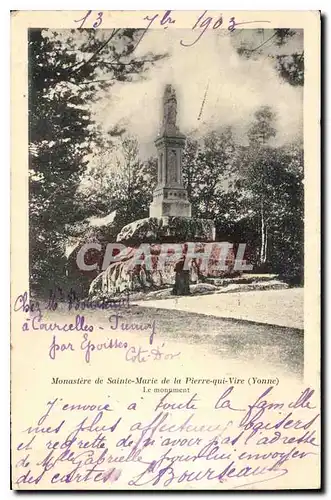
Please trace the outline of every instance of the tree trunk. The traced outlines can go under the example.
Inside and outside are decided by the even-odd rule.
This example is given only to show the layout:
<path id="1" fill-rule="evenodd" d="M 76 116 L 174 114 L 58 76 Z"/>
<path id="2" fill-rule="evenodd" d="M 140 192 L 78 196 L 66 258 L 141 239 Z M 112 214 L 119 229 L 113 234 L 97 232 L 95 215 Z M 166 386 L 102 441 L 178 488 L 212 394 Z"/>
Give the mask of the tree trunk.
<path id="1" fill-rule="evenodd" d="M 266 220 L 265 222 L 265 230 L 264 247 L 264 263 L 268 262 L 267 261 L 267 257 L 268 243 L 268 226 Z"/>
<path id="2" fill-rule="evenodd" d="M 261 238 L 260 259 L 260 263 L 261 265 L 265 264 L 265 263 L 267 259 L 267 227 L 265 219 L 264 208 L 264 202 L 262 198 L 261 203 Z"/>

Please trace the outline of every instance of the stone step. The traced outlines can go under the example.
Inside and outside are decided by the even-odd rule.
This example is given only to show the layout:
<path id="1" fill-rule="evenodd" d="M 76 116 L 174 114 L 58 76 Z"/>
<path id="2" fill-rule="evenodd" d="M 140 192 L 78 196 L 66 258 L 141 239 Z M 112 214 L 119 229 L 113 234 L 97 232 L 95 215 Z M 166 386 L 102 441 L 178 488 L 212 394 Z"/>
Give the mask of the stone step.
<path id="1" fill-rule="evenodd" d="M 272 281 L 278 278 L 278 275 L 274 274 L 246 274 L 246 273 L 240 276 L 234 277 L 217 278 L 209 277 L 204 280 L 204 283 L 208 283 L 217 286 L 217 287 L 222 286 L 227 286 L 230 284 L 247 284 L 259 282 L 259 283 Z"/>

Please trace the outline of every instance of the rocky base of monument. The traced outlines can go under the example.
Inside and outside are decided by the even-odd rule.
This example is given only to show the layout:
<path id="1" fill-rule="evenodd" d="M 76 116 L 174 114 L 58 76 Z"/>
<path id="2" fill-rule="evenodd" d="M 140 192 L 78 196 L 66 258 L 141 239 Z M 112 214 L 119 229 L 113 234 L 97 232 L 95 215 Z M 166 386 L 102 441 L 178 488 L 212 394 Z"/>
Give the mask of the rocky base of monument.
<path id="1" fill-rule="evenodd" d="M 139 246 L 127 248 L 120 260 L 109 265 L 107 269 L 98 275 L 90 285 L 89 296 L 95 298 L 111 297 L 117 294 L 129 291 L 131 293 L 165 289 L 173 286 L 175 282 L 176 270 L 177 265 L 182 262 L 185 254 L 184 246 L 195 245 L 195 251 L 203 254 L 208 243 L 202 242 L 198 243 L 188 242 L 183 245 L 183 252 L 178 254 L 170 248 L 168 258 L 160 257 L 162 245 L 154 244 L 149 245 L 149 256 L 140 253 Z M 207 261 L 201 258 L 193 258 L 188 261 L 188 269 L 191 284 L 203 282 L 210 278 L 219 278 L 241 273 L 234 271 L 235 259 L 235 252 L 231 248 L 221 266 L 220 264 L 219 249 L 215 248 L 215 252 L 212 250 Z M 136 255 L 140 255 L 138 265 Z"/>
<path id="2" fill-rule="evenodd" d="M 198 283 L 194 282 L 190 283 L 190 295 L 228 294 L 242 292 L 249 292 L 273 290 L 280 290 L 289 288 L 288 284 L 283 282 L 275 275 L 271 275 L 259 276 L 247 274 L 236 276 L 234 271 L 231 276 L 225 276 L 222 278 L 209 278 Z M 130 301 L 154 301 L 160 299 L 174 298 L 173 287 L 168 285 L 158 289 L 151 288 L 146 290 L 137 290 L 130 292 Z M 100 288 L 96 287 L 94 291 L 90 293 L 90 299 L 98 301 L 116 297 L 104 292 Z"/>
<path id="3" fill-rule="evenodd" d="M 104 217 L 92 218 L 78 224 L 71 230 L 72 234 L 65 242 L 64 252 L 66 259 L 66 274 L 68 282 L 78 295 L 84 296 L 88 291 L 90 284 L 98 275 L 103 262 L 103 258 L 108 244 L 116 242 L 116 237 L 118 233 L 118 222 L 116 218 L 117 215 L 115 211 Z M 82 271 L 77 264 L 77 257 L 80 250 L 87 244 L 91 244 L 91 248 L 86 253 L 84 257 L 84 261 L 88 266 L 97 263 L 97 268 L 89 271 Z M 93 249 L 93 243 L 97 245 Z"/>
<path id="4" fill-rule="evenodd" d="M 208 242 L 214 241 L 215 232 L 213 220 L 174 216 L 164 216 L 159 218 L 153 217 L 137 220 L 123 227 L 117 237 L 117 242 L 124 243 L 130 245 L 134 245 L 142 243 L 164 243 L 169 242 L 173 243 L 182 242 L 195 242 L 199 241 Z"/>

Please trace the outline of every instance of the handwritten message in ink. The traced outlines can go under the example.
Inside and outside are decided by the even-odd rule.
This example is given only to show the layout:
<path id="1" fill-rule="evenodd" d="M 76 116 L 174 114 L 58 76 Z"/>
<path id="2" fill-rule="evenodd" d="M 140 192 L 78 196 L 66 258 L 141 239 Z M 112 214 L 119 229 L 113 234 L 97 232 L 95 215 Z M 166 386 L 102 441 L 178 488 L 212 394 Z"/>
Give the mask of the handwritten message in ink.
<path id="1" fill-rule="evenodd" d="M 162 380 L 138 378 L 132 382 L 142 389 L 142 384 L 149 387 L 149 392 L 143 391 L 144 398 L 127 399 L 124 392 L 121 403 L 109 394 L 103 401 L 85 400 L 83 396 L 79 401 L 54 396 L 49 399 L 26 427 L 21 430 L 19 439 L 15 444 L 14 481 L 16 485 L 39 485 L 44 488 L 52 486 L 64 487 L 88 484 L 92 489 L 97 483 L 120 488 L 125 487 L 136 489 L 186 487 L 194 485 L 199 488 L 217 488 L 235 489 L 254 484 L 273 484 L 277 478 L 288 475 L 293 464 L 312 463 L 319 450 L 318 432 L 320 415 L 316 408 L 315 391 L 308 387 L 296 394 L 290 399 L 283 399 L 280 391 L 274 386 L 256 387 L 244 405 L 241 392 L 236 384 L 215 388 L 214 396 L 206 399 L 201 392 L 186 379 L 186 388 L 191 394 L 177 393 L 162 386 Z M 113 384 L 117 381 L 109 378 L 107 383 Z M 143 404 L 144 412 L 140 411 Z"/>

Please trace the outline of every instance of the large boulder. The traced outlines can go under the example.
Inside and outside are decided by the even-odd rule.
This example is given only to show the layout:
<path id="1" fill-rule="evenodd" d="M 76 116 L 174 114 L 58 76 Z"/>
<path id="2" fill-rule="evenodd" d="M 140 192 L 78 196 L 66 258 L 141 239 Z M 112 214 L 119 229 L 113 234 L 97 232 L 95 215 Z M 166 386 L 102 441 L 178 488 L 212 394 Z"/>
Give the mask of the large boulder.
<path id="1" fill-rule="evenodd" d="M 179 242 L 210 242 L 215 240 L 215 230 L 213 220 L 182 217 L 177 217 L 173 216 L 169 217 L 163 217 L 159 218 L 153 217 L 137 220 L 123 227 L 117 237 L 117 242 L 124 243 L 131 246 L 134 246 L 142 242 L 147 243 L 151 243 L 170 242 L 174 243 Z"/>
<path id="2" fill-rule="evenodd" d="M 225 260 L 226 270 L 220 268 L 219 247 L 210 242 L 188 242 L 181 245 L 177 244 L 175 248 L 170 245 L 165 254 L 164 246 L 157 244 L 148 245 L 148 252 L 143 254 L 140 246 L 127 248 L 116 256 L 116 261 L 109 265 L 107 269 L 98 275 L 91 284 L 89 292 L 90 297 L 95 298 L 109 297 L 127 291 L 134 292 L 154 290 L 160 290 L 174 285 L 177 265 L 187 258 L 190 283 L 198 283 L 210 277 L 221 277 L 228 276 L 234 273 L 235 255 L 233 249 L 229 250 Z M 189 259 L 187 255 L 188 248 L 194 248 L 194 253 L 201 253 L 201 258 L 195 257 Z M 208 259 L 203 259 L 203 253 L 210 255 Z"/>
<path id="3" fill-rule="evenodd" d="M 70 228 L 71 236 L 67 238 L 64 250 L 64 253 L 67 261 L 66 270 L 67 281 L 78 295 L 87 295 L 91 281 L 96 278 L 102 269 L 103 257 L 108 243 L 116 242 L 116 238 L 118 231 L 118 224 L 116 210 L 105 217 L 96 217 L 90 218 Z M 96 269 L 87 271 L 80 269 L 77 263 L 77 257 L 78 253 L 85 244 L 90 244 L 96 243 L 101 245 L 101 250 L 92 247 L 85 252 L 84 259 L 85 264 L 90 266 L 96 263 Z"/>

